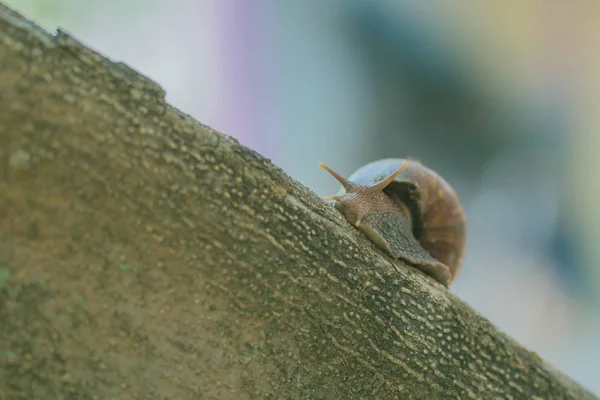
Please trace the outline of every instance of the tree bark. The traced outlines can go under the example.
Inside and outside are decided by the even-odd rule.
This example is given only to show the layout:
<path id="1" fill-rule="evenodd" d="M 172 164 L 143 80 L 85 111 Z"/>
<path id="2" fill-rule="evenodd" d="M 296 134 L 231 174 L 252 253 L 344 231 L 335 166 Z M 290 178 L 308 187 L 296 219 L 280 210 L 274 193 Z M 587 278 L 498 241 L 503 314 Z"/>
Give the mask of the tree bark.
<path id="1" fill-rule="evenodd" d="M 52 36 L 0 3 L 0 399 L 8 399 L 440 399 L 592 399 L 596 397 L 502 333 L 447 290 L 413 268 L 387 258 L 334 209 L 267 160 L 231 138 L 201 124 L 165 103 L 163 89 L 122 64 L 111 62 L 62 32 Z"/>

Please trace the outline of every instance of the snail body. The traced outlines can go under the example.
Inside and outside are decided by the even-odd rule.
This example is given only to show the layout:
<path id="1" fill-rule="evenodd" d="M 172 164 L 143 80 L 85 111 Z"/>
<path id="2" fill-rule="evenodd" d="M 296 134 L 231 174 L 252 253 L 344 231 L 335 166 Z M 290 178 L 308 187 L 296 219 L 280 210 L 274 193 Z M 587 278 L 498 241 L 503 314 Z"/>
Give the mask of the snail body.
<path id="1" fill-rule="evenodd" d="M 416 161 L 403 159 L 383 159 L 368 164 L 358 169 L 347 179 L 343 177 L 321 163 L 321 167 L 329 172 L 344 188 L 338 195 L 325 197 L 326 200 L 335 200 L 335 207 L 345 216 L 348 221 L 362 231 L 376 245 L 386 251 L 396 259 L 403 259 L 444 285 L 449 286 L 456 278 L 461 268 L 464 259 L 466 239 L 466 217 L 457 195 L 450 185 L 437 173 Z"/>

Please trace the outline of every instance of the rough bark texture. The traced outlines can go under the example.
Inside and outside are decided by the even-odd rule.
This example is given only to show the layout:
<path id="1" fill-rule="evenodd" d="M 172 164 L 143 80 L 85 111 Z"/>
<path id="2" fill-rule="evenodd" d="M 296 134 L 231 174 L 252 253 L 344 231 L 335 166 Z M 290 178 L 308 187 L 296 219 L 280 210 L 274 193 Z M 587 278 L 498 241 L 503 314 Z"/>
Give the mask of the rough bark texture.
<path id="1" fill-rule="evenodd" d="M 591 399 L 595 397 L 506 336 L 445 289 L 409 266 L 391 262 L 331 207 L 258 154 L 165 104 L 162 89 L 127 67 L 105 59 L 62 32 L 53 37 L 0 4 L 0 399 L 449 399 Z"/>

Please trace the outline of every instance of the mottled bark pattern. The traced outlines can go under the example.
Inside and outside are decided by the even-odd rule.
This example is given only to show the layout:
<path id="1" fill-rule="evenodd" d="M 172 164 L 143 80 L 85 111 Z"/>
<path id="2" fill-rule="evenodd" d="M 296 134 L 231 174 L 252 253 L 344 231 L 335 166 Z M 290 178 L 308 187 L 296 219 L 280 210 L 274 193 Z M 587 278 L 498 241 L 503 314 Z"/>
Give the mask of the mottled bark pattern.
<path id="1" fill-rule="evenodd" d="M 330 205 L 285 175 L 279 168 L 225 135 L 219 134 L 166 104 L 162 89 L 128 68 L 97 55 L 62 32 L 53 37 L 0 4 L 0 398 L 15 399 L 443 399 L 593 399 L 592 395 L 510 339 L 439 285 L 406 265 L 394 265 Z"/>

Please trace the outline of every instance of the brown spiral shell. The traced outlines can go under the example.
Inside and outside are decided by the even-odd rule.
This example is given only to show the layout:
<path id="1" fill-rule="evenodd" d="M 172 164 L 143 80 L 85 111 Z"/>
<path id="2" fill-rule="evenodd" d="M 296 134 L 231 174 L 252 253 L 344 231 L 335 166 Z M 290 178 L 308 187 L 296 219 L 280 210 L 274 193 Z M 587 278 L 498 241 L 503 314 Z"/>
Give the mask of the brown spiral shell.
<path id="1" fill-rule="evenodd" d="M 451 275 L 450 282 L 455 280 L 463 264 L 466 246 L 466 216 L 457 195 L 451 186 L 438 174 L 415 160 L 403 159 L 383 159 L 368 164 L 360 168 L 351 175 L 348 180 L 360 185 L 371 186 L 380 182 L 400 168 L 405 162 L 409 165 L 382 191 L 396 202 L 400 202 L 408 208 L 411 214 L 413 234 L 425 251 L 435 259 L 449 267 Z"/>

